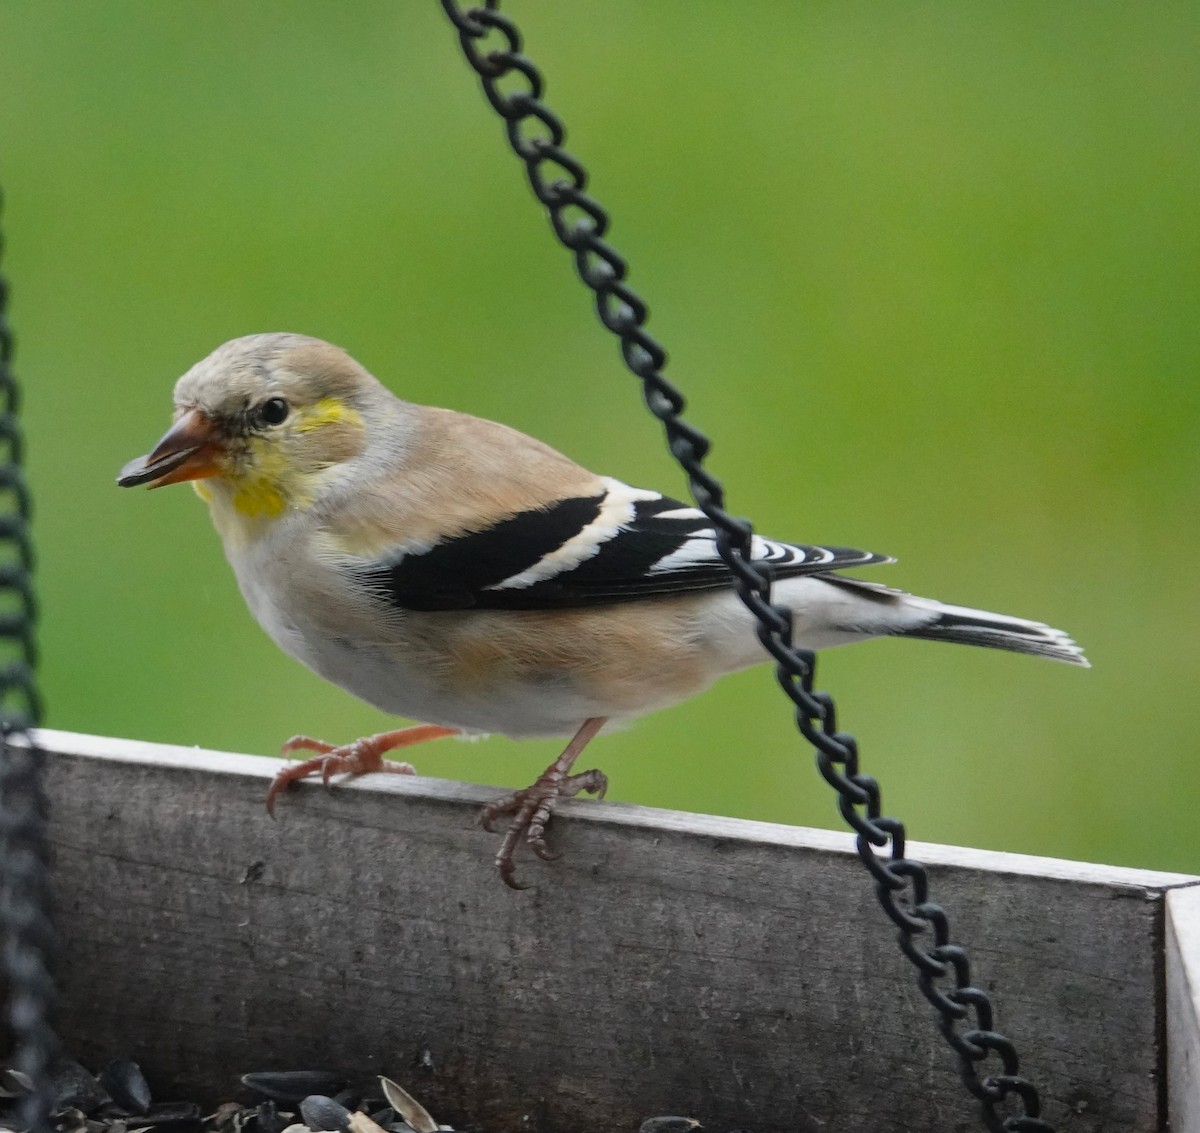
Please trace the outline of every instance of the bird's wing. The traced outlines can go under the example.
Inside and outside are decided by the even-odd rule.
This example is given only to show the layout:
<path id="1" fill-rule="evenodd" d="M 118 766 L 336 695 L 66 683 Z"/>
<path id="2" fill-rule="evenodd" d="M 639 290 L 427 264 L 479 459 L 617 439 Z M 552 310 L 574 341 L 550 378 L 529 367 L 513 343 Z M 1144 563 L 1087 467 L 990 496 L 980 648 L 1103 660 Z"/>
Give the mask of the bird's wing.
<path id="1" fill-rule="evenodd" d="M 503 518 L 413 552 L 357 559 L 346 565 L 361 583 L 398 608 L 413 610 L 575 608 L 733 585 L 733 576 L 717 553 L 715 532 L 709 519 L 698 509 L 653 492 L 633 488 L 613 479 L 602 479 L 595 495 L 572 496 Z M 855 549 L 782 543 L 754 536 L 753 560 L 770 564 L 777 577 L 824 573 L 837 569 L 892 561 L 888 557 Z"/>

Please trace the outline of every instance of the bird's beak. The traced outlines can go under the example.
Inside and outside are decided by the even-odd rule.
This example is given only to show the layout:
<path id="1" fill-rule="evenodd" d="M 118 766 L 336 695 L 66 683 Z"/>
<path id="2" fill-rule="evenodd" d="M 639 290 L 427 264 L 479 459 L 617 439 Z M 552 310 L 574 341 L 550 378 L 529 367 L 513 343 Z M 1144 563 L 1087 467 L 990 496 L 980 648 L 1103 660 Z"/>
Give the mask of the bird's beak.
<path id="1" fill-rule="evenodd" d="M 116 483 L 123 488 L 146 484 L 153 488 L 175 483 L 212 477 L 221 473 L 218 460 L 224 451 L 223 439 L 213 420 L 197 409 L 190 409 L 181 416 L 148 455 L 136 458 L 122 469 Z"/>

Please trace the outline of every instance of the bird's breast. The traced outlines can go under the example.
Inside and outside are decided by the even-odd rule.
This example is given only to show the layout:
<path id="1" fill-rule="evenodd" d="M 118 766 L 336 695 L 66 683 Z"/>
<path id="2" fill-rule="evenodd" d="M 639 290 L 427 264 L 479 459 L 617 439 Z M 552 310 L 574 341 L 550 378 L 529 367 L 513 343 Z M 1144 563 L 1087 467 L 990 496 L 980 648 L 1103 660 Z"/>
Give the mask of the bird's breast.
<path id="1" fill-rule="evenodd" d="M 655 602 L 571 611 L 402 611 L 356 584 L 352 573 L 314 551 L 300 533 L 281 527 L 263 539 L 225 546 L 242 592 L 255 619 L 283 651 L 326 679 L 381 710 L 398 716 L 475 732 L 492 732 L 517 737 L 571 735 L 587 717 L 633 718 L 692 696 L 721 674 L 712 657 L 689 627 L 686 601 L 671 613 Z M 645 634 L 647 616 L 666 618 L 658 633 Z"/>

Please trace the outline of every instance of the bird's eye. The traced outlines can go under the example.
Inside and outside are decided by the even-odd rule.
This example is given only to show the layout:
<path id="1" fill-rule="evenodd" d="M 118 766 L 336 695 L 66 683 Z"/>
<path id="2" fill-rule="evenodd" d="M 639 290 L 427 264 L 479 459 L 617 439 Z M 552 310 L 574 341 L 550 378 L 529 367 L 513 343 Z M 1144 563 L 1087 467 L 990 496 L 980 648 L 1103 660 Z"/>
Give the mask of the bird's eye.
<path id="1" fill-rule="evenodd" d="M 289 413 L 289 405 L 285 399 L 278 397 L 272 397 L 262 403 L 257 412 L 258 419 L 265 425 L 272 426 L 281 424 L 287 417 Z"/>

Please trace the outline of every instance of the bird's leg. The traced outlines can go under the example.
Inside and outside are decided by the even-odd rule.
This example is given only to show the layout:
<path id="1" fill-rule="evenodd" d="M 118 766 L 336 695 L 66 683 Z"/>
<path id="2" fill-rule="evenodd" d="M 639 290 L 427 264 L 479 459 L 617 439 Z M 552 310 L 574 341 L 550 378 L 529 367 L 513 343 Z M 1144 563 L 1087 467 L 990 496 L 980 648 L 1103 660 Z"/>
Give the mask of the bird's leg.
<path id="1" fill-rule="evenodd" d="M 515 851 L 523 840 L 541 860 L 549 861 L 558 856 L 550 850 L 544 839 L 545 828 L 557 799 L 586 792 L 603 798 L 608 786 L 606 775 L 595 769 L 571 775 L 571 768 L 585 747 L 606 723 L 605 717 L 593 717 L 586 720 L 559 757 L 545 770 L 531 786 L 485 805 L 480 813 L 479 822 L 489 832 L 493 832 L 493 823 L 500 815 L 513 815 L 495 858 L 495 864 L 504 883 L 514 889 L 526 888 L 515 881 Z"/>
<path id="2" fill-rule="evenodd" d="M 277 773 L 269 789 L 266 801 L 267 812 L 272 815 L 277 797 L 291 782 L 320 773 L 324 784 L 329 788 L 333 775 L 342 774 L 352 777 L 375 772 L 389 772 L 413 775 L 416 771 L 410 763 L 383 760 L 384 753 L 435 739 L 459 734 L 457 730 L 433 725 L 418 725 L 361 738 L 349 744 L 337 746 L 306 736 L 296 736 L 287 741 L 281 749 L 282 755 L 302 749 L 318 752 L 316 757 L 286 767 Z"/>

